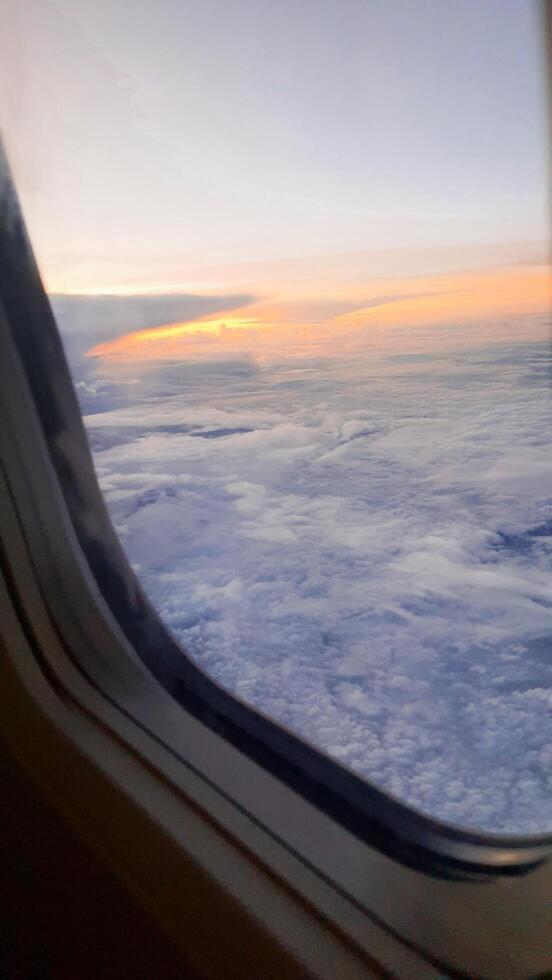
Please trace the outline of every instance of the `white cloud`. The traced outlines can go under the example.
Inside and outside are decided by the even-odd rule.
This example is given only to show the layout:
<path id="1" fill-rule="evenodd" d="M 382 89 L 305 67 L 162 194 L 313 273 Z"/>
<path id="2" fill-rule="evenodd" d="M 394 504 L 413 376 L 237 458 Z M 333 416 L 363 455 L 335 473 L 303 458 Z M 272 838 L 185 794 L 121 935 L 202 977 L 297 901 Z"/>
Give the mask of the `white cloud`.
<path id="1" fill-rule="evenodd" d="M 508 345 L 462 353 L 458 337 L 454 355 L 440 354 L 435 371 L 428 353 L 418 374 L 409 363 L 379 355 L 377 374 L 368 358 L 363 374 L 358 348 L 352 360 L 328 358 L 313 371 L 296 356 L 292 381 L 288 364 L 271 361 L 247 376 L 232 367 L 216 376 L 201 370 L 176 382 L 168 368 L 128 387 L 123 405 L 115 398 L 86 417 L 106 498 L 128 553 L 160 613 L 192 656 L 232 691 L 364 775 L 426 811 L 457 823 L 505 831 L 549 830 L 552 825 L 551 760 L 552 618 L 552 517 L 551 408 L 547 374 L 538 370 L 548 353 L 545 342 L 512 344 L 513 324 L 507 324 Z"/>

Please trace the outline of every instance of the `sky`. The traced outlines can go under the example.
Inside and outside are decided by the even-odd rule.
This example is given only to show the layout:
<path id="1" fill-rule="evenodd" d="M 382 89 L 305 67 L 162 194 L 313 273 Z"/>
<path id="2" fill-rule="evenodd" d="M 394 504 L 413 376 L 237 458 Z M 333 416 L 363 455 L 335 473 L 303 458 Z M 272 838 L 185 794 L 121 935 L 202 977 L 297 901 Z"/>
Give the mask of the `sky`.
<path id="1" fill-rule="evenodd" d="M 515 262 L 542 256 L 542 243 L 548 240 L 546 131 L 539 5 L 531 0 L 347 0 L 339 5 L 331 0 L 228 0 L 116 0 L 13 0 L 3 6 L 1 38 L 2 86 L 0 120 L 46 282 L 52 292 L 107 292 L 225 290 L 242 277 L 275 285 L 302 261 L 326 257 L 326 273 L 342 267 L 344 254 L 363 253 L 362 268 L 382 277 L 492 264 L 509 254 Z"/>
<path id="2" fill-rule="evenodd" d="M 62 335 L 108 509 L 140 582 L 183 647 L 219 684 L 352 769 L 423 812 L 464 827 L 519 834 L 552 829 L 552 408 L 547 113 L 538 4 L 525 0 L 156 0 L 14 0 L 2 10 L 0 124 L 40 267 Z"/>

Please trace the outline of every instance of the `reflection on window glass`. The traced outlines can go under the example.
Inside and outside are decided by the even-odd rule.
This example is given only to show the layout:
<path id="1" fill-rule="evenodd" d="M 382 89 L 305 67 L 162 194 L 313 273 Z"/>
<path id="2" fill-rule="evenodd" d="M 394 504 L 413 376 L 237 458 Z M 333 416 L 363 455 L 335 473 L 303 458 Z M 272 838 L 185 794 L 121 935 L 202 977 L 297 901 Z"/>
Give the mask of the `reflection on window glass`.
<path id="1" fill-rule="evenodd" d="M 552 485 L 546 115 L 538 6 L 513 0 L 418 1 L 248 0 L 124 0 L 107 6 L 92 0 L 13 0 L 5 16 L 3 64 L 11 81 L 2 110 L 4 134 L 42 271 L 64 338 L 105 498 L 132 565 L 162 617 L 198 664 L 235 693 L 342 762 L 426 813 L 469 827 L 520 833 L 552 829 L 552 701 Z"/>

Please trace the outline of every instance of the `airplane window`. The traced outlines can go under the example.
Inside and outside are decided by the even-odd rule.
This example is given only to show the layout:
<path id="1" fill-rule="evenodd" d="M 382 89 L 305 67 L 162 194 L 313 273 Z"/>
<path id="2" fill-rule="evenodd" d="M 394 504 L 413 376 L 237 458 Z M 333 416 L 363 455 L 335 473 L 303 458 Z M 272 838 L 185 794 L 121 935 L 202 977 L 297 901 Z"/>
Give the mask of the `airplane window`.
<path id="1" fill-rule="evenodd" d="M 546 104 L 540 7 L 520 0 L 291 2 L 199 0 L 99 4 L 94 0 L 21 0 L 4 11 L 2 129 L 38 261 L 64 341 L 103 493 L 124 548 L 143 586 L 184 650 L 226 689 L 413 808 L 462 827 L 521 835 L 552 829 L 552 508 L 550 288 Z"/>

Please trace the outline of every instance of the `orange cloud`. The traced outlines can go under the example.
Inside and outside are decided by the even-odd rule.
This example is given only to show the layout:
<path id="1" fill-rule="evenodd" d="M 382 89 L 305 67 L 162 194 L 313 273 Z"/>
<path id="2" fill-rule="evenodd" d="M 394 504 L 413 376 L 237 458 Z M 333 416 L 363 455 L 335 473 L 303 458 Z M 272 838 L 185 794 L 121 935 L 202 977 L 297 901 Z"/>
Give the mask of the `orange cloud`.
<path id="1" fill-rule="evenodd" d="M 246 316 L 231 314 L 137 331 L 96 346 L 88 352 L 88 356 L 143 362 L 151 360 L 217 356 L 229 352 L 246 354 L 260 361 L 276 356 L 294 358 L 309 352 L 317 356 L 333 356 L 338 349 L 383 345 L 398 349 L 416 346 L 420 343 L 431 345 L 462 343 L 462 339 L 439 334 L 438 324 L 464 324 L 463 342 L 476 343 L 479 333 L 491 342 L 496 331 L 491 327 L 507 317 L 546 312 L 550 309 L 551 293 L 550 267 L 541 266 L 517 266 L 485 272 L 372 281 L 368 283 L 325 283 L 323 299 L 317 286 L 299 296 L 280 291 L 271 301 L 248 306 Z"/>
<path id="2" fill-rule="evenodd" d="M 372 303 L 336 319 L 349 325 L 366 323 L 391 324 L 430 324 L 449 321 L 543 312 L 550 309 L 552 295 L 550 269 L 547 265 L 530 267 L 513 267 L 489 272 L 462 274 L 406 280 L 394 283 L 396 297 L 385 298 L 381 303 Z"/>
<path id="3" fill-rule="evenodd" d="M 192 321 L 167 325 L 136 331 L 110 341 L 96 345 L 87 352 L 87 356 L 91 357 L 124 354 L 140 357 L 142 353 L 148 356 L 148 349 L 153 345 L 157 346 L 159 341 L 175 341 L 188 337 L 193 337 L 199 335 L 208 335 L 219 337 L 224 330 L 247 329 L 252 329 L 259 325 L 256 318 L 229 316 L 215 319 L 202 318 Z"/>

